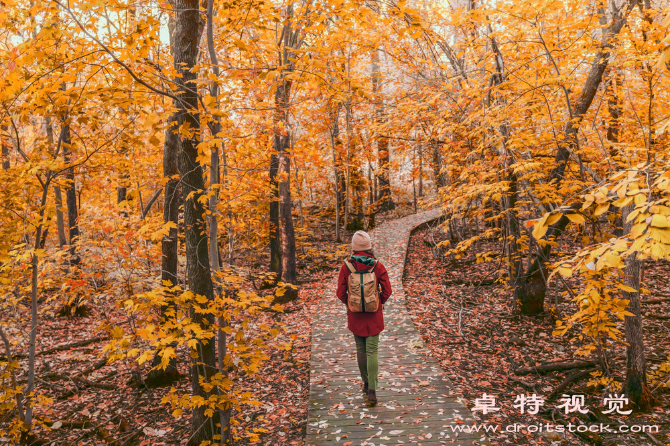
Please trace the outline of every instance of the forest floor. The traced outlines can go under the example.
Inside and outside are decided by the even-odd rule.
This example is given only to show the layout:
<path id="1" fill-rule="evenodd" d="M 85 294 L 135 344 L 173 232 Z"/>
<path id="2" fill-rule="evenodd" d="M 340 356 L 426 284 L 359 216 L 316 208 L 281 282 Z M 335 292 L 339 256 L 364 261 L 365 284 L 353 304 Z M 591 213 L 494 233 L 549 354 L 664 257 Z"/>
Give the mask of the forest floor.
<path id="1" fill-rule="evenodd" d="M 445 238 L 441 232 L 425 229 L 411 236 L 405 278 L 405 289 L 411 314 L 433 356 L 440 362 L 457 389 L 468 401 L 469 408 L 484 392 L 497 396 L 501 411 L 488 418 L 489 423 L 504 425 L 514 423 L 535 424 L 551 420 L 551 412 L 542 412 L 537 416 L 520 415 L 512 406 L 515 396 L 522 393 L 547 395 L 573 371 L 516 376 L 513 369 L 549 362 L 573 359 L 577 344 L 566 337 L 552 336 L 556 318 L 551 314 L 536 318 L 512 317 L 507 290 L 502 285 L 470 286 L 474 282 L 492 278 L 498 264 L 473 263 L 474 253 L 457 261 L 448 258 L 434 259 L 430 245 Z M 45 424 L 35 429 L 36 436 L 58 445 L 115 444 L 119 446 L 184 444 L 190 435 L 190 420 L 187 414 L 174 418 L 168 405 L 161 402 L 169 388 L 152 389 L 129 387 L 129 378 L 137 368 L 129 362 L 120 361 L 91 369 L 100 359 L 105 340 L 98 329 L 101 321 L 128 325 L 128 316 L 118 309 L 115 300 L 100 298 L 85 317 L 68 318 L 47 314 L 41 319 L 38 335 L 38 352 L 80 341 L 94 342 L 37 356 L 37 392 L 54 400 L 36 414 Z M 241 388 L 253 392 L 261 406 L 246 406 L 233 417 L 235 432 L 262 430 L 258 444 L 304 444 L 309 393 L 309 370 L 311 323 L 320 295 L 321 281 L 330 280 L 342 261 L 337 249 L 345 249 L 351 234 L 342 233 L 343 244 L 336 242 L 329 212 L 305 209 L 305 216 L 312 224 L 299 246 L 299 299 L 284 306 L 284 313 L 264 313 L 257 324 L 264 322 L 283 327 L 282 333 L 271 345 L 262 372 L 239 382 Z M 602 445 L 666 444 L 670 442 L 670 413 L 668 388 L 658 387 L 654 394 L 665 404 L 650 413 L 612 419 L 630 425 L 659 425 L 661 434 L 654 434 L 655 441 L 645 435 L 602 435 Z M 644 325 L 649 368 L 652 372 L 664 362 L 670 349 L 670 320 L 645 316 Z M 490 437 L 493 444 L 597 444 L 597 439 L 541 435 L 525 432 Z M 642 300 L 670 296 L 670 264 L 658 263 L 645 269 L 645 282 L 653 294 Z M 585 394 L 588 407 L 601 407 L 602 395 L 582 380 L 564 390 L 567 394 Z M 620 345 L 609 352 L 613 377 L 621 382 L 625 368 L 625 348 Z M 187 351 L 179 350 L 182 379 L 175 386 L 179 392 L 189 392 Z M 552 294 L 551 301 L 557 298 L 559 314 L 567 314 L 574 305 L 564 291 Z M 412 213 L 411 207 L 406 205 L 391 213 L 378 216 L 377 224 Z M 52 377 L 65 374 L 72 376 L 81 371 L 96 387 Z M 668 316 L 667 306 L 643 304 L 643 313 L 647 315 Z M 475 251 L 499 251 L 499 245 L 484 241 Z M 245 266 L 251 269 L 263 260 L 248 256 Z M 294 345 L 290 351 L 281 350 L 279 344 L 290 341 Z M 15 349 L 14 354 L 26 354 L 27 343 Z M 567 283 L 577 290 L 579 283 L 572 278 Z M 571 247 L 566 243 L 558 249 L 569 251 Z M 235 444 L 248 444 L 244 437 Z M 140 371 L 146 375 L 146 364 Z"/>
<path id="2" fill-rule="evenodd" d="M 547 398 L 560 383 L 576 370 L 544 374 L 515 375 L 514 370 L 551 362 L 577 360 L 574 354 L 580 342 L 565 336 L 552 335 L 556 318 L 551 312 L 538 317 L 512 316 L 510 296 L 511 292 L 502 285 L 480 286 L 481 281 L 495 279 L 498 263 L 478 263 L 474 261 L 476 252 L 500 252 L 499 242 L 484 242 L 460 259 L 433 256 L 433 245 L 447 238 L 442 231 L 428 228 L 417 232 L 411 237 L 404 281 L 409 310 L 433 356 L 438 360 L 457 389 L 467 399 L 470 409 L 483 393 L 495 396 L 499 412 L 482 416 L 483 422 L 504 427 L 518 422 L 526 425 L 552 423 L 562 410 L 552 413 L 551 409 L 556 403 L 545 403 L 537 416 L 520 414 L 513 406 L 516 395 L 533 393 Z M 658 425 L 660 434 L 653 434 L 654 439 L 644 434 L 604 434 L 579 437 L 523 431 L 489 436 L 492 444 L 547 444 L 562 445 L 587 444 L 619 445 L 668 444 L 670 440 L 670 388 L 660 386 L 654 391 L 661 404 L 648 414 L 633 413 L 630 417 L 617 416 L 610 418 L 596 410 L 578 419 L 570 414 L 573 423 L 597 424 Z M 648 367 L 652 373 L 665 361 L 670 350 L 670 320 L 644 317 L 644 330 Z M 645 283 L 654 295 L 644 296 L 642 300 L 670 296 L 670 264 L 657 263 L 645 268 Z M 598 389 L 587 386 L 587 378 L 564 388 L 560 395 L 586 395 L 586 407 L 605 409 L 602 398 L 606 396 Z M 626 368 L 625 347 L 620 345 L 610 348 L 610 369 L 615 380 L 622 383 Z M 548 297 L 547 308 L 554 299 L 558 300 L 558 315 L 574 312 L 574 304 L 565 290 Z M 667 305 L 643 305 L 643 314 L 668 315 Z M 567 283 L 575 290 L 581 285 L 574 278 Z M 558 249 L 570 251 L 570 244 L 565 241 Z"/>
<path id="3" fill-rule="evenodd" d="M 56 312 L 60 304 L 46 295 L 40 301 L 42 312 L 37 337 L 36 393 L 52 401 L 40 405 L 36 412 L 38 423 L 32 431 L 39 444 L 52 444 L 62 446 L 112 444 L 117 446 L 185 444 L 191 433 L 190 416 L 186 413 L 174 419 L 170 405 L 161 402 L 171 388 L 151 388 L 130 386 L 131 376 L 138 371 L 146 377 L 148 363 L 139 368 L 130 361 L 103 362 L 102 349 L 108 341 L 100 327 L 102 322 L 127 327 L 131 322 L 125 312 L 118 308 L 116 300 L 108 296 L 89 296 L 86 315 L 79 317 L 58 317 Z M 241 411 L 233 414 L 233 433 L 258 432 L 261 439 L 255 444 L 304 444 L 309 394 L 309 367 L 312 316 L 321 297 L 321 281 L 332 280 L 333 272 L 339 268 L 351 234 L 344 230 L 341 235 L 342 243 L 336 242 L 332 222 L 333 210 L 313 208 L 303 211 L 310 230 L 303 231 L 298 246 L 298 279 L 300 288 L 298 300 L 284 305 L 284 313 L 262 313 L 248 331 L 249 337 L 263 332 L 257 326 L 264 323 L 282 329 L 281 334 L 270 343 L 267 353 L 270 358 L 258 374 L 241 378 L 237 384 L 240 389 L 252 392 L 260 406 L 243 406 Z M 28 325 L 8 327 L 6 332 L 10 339 L 24 339 L 11 351 L 25 368 L 26 362 Z M 190 393 L 188 352 L 184 347 L 177 350 L 179 358 L 178 367 L 183 378 L 173 386 L 179 393 Z M 238 267 L 259 272 L 266 270 L 266 259 L 240 253 Z M 377 215 L 377 224 L 413 213 L 410 204 L 403 204 L 394 211 Z M 0 314 L 0 321 L 25 320 L 19 314 L 28 314 L 28 308 L 19 302 L 13 314 Z M 282 349 L 280 345 L 290 341 L 294 347 L 289 351 Z M 249 444 L 248 439 L 243 436 L 232 444 Z M 19 375 L 19 384 L 26 384 L 26 378 Z M 87 382 L 74 379 L 79 373 Z M 0 438 L 0 444 L 6 444 L 8 440 Z M 270 294 L 273 290 L 263 290 L 263 294 Z"/>

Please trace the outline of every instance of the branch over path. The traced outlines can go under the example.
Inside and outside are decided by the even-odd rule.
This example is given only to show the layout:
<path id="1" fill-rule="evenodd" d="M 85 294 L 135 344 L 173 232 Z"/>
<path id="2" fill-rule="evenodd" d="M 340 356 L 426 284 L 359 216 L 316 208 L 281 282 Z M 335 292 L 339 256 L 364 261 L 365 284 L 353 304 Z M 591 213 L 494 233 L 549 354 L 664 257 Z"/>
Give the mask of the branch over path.
<path id="1" fill-rule="evenodd" d="M 377 393 L 380 403 L 375 407 L 367 407 L 355 358 L 354 338 L 346 327 L 346 309 L 335 296 L 336 277 L 323 285 L 324 294 L 313 321 L 307 437 L 307 445 L 338 444 L 392 444 L 405 443 L 470 445 L 489 444 L 482 433 L 456 432 L 464 426 L 476 422 L 470 411 L 456 392 L 436 360 L 429 356 L 421 337 L 407 312 L 402 280 L 408 243 L 412 228 L 439 217 L 439 210 L 433 210 L 386 223 L 371 233 L 375 253 L 387 268 L 394 292 L 384 307 L 385 328 L 380 337 L 379 360 L 380 364 L 379 387 Z"/>

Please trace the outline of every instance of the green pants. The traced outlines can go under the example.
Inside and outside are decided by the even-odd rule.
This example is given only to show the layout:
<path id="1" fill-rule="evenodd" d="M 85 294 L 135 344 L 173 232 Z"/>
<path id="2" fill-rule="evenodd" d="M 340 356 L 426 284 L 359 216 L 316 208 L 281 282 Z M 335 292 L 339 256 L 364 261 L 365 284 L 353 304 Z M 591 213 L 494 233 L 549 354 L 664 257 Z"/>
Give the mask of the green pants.
<path id="1" fill-rule="evenodd" d="M 356 344 L 357 360 L 362 379 L 364 383 L 368 383 L 368 388 L 371 390 L 376 390 L 378 383 L 378 374 L 379 370 L 378 357 L 378 350 L 379 334 L 374 336 L 364 337 L 354 335 Z"/>

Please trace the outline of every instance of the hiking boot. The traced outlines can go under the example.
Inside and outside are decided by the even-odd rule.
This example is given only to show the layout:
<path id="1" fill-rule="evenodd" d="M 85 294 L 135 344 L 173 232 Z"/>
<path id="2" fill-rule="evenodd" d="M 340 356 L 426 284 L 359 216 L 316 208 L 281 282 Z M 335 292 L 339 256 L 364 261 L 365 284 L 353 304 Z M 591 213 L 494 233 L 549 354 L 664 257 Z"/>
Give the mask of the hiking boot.
<path id="1" fill-rule="evenodd" d="M 365 382 L 363 384 L 363 392 L 364 394 L 368 394 L 369 389 L 368 384 L 369 383 Z"/>
<path id="2" fill-rule="evenodd" d="M 371 389 L 369 390 L 368 391 L 368 403 L 370 406 L 374 406 L 377 404 L 377 400 L 376 391 Z"/>

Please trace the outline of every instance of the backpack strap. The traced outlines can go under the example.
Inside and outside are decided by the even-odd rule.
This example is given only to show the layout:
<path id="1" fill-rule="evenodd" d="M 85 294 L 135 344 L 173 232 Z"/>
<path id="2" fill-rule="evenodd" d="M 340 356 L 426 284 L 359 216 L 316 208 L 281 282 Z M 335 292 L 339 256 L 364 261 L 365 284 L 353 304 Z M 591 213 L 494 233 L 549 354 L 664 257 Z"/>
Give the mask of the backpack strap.
<path id="1" fill-rule="evenodd" d="M 350 260 L 345 260 L 345 264 L 351 273 L 355 273 L 356 271 L 356 270 L 353 265 L 348 261 Z"/>

